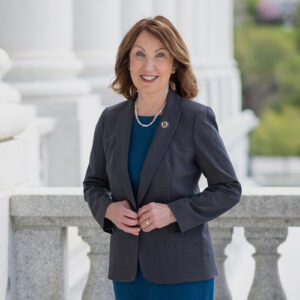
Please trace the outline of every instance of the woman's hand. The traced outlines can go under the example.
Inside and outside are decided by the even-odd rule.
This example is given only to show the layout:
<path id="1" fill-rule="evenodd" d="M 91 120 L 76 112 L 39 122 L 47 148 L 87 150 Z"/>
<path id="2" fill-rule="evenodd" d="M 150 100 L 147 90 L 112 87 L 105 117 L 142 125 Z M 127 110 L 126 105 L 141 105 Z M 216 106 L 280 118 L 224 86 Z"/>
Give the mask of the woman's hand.
<path id="1" fill-rule="evenodd" d="M 170 224 L 174 222 L 176 222 L 176 218 L 167 204 L 152 202 L 146 205 L 145 205 L 139 209 L 137 213 L 139 220 L 139 225 L 141 229 L 145 232 L 148 232 L 156 228 L 161 228 Z M 145 224 L 147 219 L 149 219 L 150 224 L 149 225 Z"/>
<path id="2" fill-rule="evenodd" d="M 129 202 L 127 200 L 123 200 L 123 201 L 114 202 L 110 204 L 107 208 L 106 212 L 105 217 L 111 220 L 117 227 L 125 232 L 136 235 L 139 235 L 140 227 L 130 227 L 133 226 L 137 226 L 138 224 L 138 218 L 137 213 L 132 210 L 131 210 Z"/>

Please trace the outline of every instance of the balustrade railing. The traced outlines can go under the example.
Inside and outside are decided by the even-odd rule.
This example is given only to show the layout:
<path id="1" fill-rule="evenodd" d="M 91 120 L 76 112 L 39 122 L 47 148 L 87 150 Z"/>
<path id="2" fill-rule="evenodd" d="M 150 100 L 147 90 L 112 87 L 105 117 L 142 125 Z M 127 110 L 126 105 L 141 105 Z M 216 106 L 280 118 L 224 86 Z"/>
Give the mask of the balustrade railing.
<path id="1" fill-rule="evenodd" d="M 16 279 L 16 299 L 68 299 L 67 280 L 68 276 L 67 267 L 67 242 L 66 227 L 71 226 L 77 226 L 79 234 L 85 242 L 89 244 L 91 250 L 88 255 L 90 260 L 90 270 L 82 298 L 86 300 L 101 299 L 114 299 L 111 282 L 107 278 L 109 243 L 110 234 L 103 232 L 92 216 L 86 202 L 84 201 L 81 188 L 28 188 L 16 190 L 11 197 L 11 209 L 10 213 L 13 220 Z M 277 262 L 279 257 L 277 250 L 278 246 L 286 240 L 288 226 L 300 226 L 300 188 L 286 188 L 265 187 L 261 188 L 244 189 L 242 198 L 239 204 L 221 216 L 209 222 L 210 230 L 219 272 L 215 285 L 215 300 L 230 300 L 231 296 L 226 280 L 224 269 L 224 262 L 226 258 L 224 250 L 231 241 L 234 226 L 244 227 L 246 239 L 255 247 L 255 270 L 254 279 L 248 296 L 248 300 L 284 300 L 286 297 L 280 281 Z"/>

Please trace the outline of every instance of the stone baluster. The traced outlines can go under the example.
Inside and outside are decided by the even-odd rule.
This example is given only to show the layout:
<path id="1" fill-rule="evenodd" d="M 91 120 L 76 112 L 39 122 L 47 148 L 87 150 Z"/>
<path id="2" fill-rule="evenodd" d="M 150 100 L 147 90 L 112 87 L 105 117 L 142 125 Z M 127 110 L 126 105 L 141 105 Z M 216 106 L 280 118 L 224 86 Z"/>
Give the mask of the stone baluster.
<path id="1" fill-rule="evenodd" d="M 16 295 L 17 300 L 29 299 L 33 300 L 48 299 L 56 299 L 63 300 L 68 299 L 67 260 L 67 241 L 66 228 L 54 226 L 40 226 L 26 223 L 29 219 L 17 218 L 14 218 L 15 223 L 14 242 L 15 251 Z"/>
<path id="2" fill-rule="evenodd" d="M 285 300 L 286 298 L 279 276 L 278 269 L 278 260 L 280 256 L 277 251 L 278 246 L 286 240 L 287 234 L 287 228 L 245 227 L 245 235 L 247 240 L 255 247 L 256 251 L 253 255 L 255 262 L 255 271 L 254 278 L 250 292 L 248 296 L 248 300 Z"/>
<path id="3" fill-rule="evenodd" d="M 84 290 L 82 300 L 91 300 L 95 299 L 100 300 L 105 300 L 114 299 L 114 297 L 111 280 L 107 279 L 108 269 L 108 258 L 110 239 L 109 235 L 98 228 L 90 227 L 78 227 L 78 233 L 82 238 L 86 242 L 87 242 L 91 249 L 88 254 L 90 261 L 90 269 L 88 277 L 87 283 Z"/>
<path id="4" fill-rule="evenodd" d="M 228 244 L 230 244 L 232 237 L 233 228 L 224 228 L 210 227 L 210 230 L 212 241 L 214 251 L 218 270 L 218 275 L 215 279 L 215 291 L 214 300 L 231 300 L 232 298 L 226 280 L 224 265 L 227 255 L 225 255 L 225 249 Z"/>

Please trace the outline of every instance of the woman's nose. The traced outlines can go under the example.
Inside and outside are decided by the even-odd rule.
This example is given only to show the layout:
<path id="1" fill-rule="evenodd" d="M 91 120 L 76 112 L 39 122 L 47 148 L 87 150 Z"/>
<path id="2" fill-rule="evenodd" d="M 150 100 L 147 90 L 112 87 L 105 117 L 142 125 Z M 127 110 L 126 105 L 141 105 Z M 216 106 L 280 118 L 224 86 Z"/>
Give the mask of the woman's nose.
<path id="1" fill-rule="evenodd" d="M 153 70 L 155 68 L 155 64 L 152 59 L 146 59 L 144 66 L 145 69 L 148 70 Z"/>

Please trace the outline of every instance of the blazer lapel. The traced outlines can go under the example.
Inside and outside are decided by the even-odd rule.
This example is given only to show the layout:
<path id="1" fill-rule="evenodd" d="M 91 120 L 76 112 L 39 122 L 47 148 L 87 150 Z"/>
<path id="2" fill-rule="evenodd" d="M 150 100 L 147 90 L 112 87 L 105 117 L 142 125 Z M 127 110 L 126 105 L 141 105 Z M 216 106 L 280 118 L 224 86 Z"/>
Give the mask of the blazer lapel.
<path id="1" fill-rule="evenodd" d="M 115 166 L 117 175 L 119 178 L 120 183 L 125 192 L 125 196 L 135 211 L 137 211 L 137 204 L 141 202 L 151 182 L 153 176 L 176 130 L 179 121 L 181 110 L 181 99 L 169 86 L 169 91 L 167 97 L 166 105 L 162 114 L 146 156 L 141 173 L 137 197 L 137 202 L 135 201 L 128 170 L 128 158 L 131 135 L 132 121 L 134 114 L 134 101 L 128 100 L 128 104 L 124 109 L 119 112 L 117 121 L 116 146 L 116 151 Z M 165 121 L 168 122 L 168 126 L 164 128 L 161 124 Z"/>
<path id="2" fill-rule="evenodd" d="M 134 210 L 137 211 L 137 206 L 135 201 L 130 179 L 128 169 L 128 159 L 130 140 L 131 136 L 132 120 L 134 112 L 134 101 L 128 99 L 128 104 L 125 108 L 119 112 L 117 120 L 116 147 L 116 152 L 115 163 L 116 173 L 119 178 L 119 181 L 125 192 L 125 196 L 129 202 Z"/>
<path id="3" fill-rule="evenodd" d="M 181 108 L 181 100 L 179 96 L 169 86 L 169 91 L 167 97 L 167 101 L 163 113 L 160 118 L 160 121 L 154 135 L 146 156 L 141 173 L 140 178 L 139 186 L 137 196 L 137 202 L 141 203 L 145 195 L 150 184 L 154 174 L 159 165 L 162 158 L 168 146 L 172 139 L 177 127 L 180 118 Z"/>

